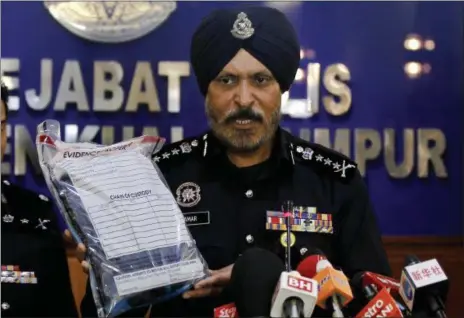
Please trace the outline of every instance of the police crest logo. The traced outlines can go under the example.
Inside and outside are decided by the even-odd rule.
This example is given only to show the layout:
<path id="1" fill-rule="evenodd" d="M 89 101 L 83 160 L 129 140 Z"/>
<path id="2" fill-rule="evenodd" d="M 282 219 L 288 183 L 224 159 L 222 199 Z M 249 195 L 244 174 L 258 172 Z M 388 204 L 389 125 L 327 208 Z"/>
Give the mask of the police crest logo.
<path id="1" fill-rule="evenodd" d="M 81 1 L 77 2 L 73 1 L 44 1 L 44 5 L 54 19 L 69 31 L 82 38 L 93 41 L 107 43 L 119 43 L 133 40 L 141 37 L 151 32 L 163 23 L 171 14 L 176 8 L 176 1 Z"/>
<path id="2" fill-rule="evenodd" d="M 252 23 L 244 12 L 242 12 L 237 15 L 237 18 L 234 23 L 232 28 L 231 33 L 234 37 L 239 39 L 244 40 L 251 37 L 254 33 L 254 29 L 252 25 Z"/>
<path id="3" fill-rule="evenodd" d="M 192 207 L 198 204 L 201 199 L 200 191 L 200 187 L 196 184 L 192 182 L 187 182 L 182 184 L 177 188 L 176 193 L 176 200 L 179 206 L 184 207 Z"/>

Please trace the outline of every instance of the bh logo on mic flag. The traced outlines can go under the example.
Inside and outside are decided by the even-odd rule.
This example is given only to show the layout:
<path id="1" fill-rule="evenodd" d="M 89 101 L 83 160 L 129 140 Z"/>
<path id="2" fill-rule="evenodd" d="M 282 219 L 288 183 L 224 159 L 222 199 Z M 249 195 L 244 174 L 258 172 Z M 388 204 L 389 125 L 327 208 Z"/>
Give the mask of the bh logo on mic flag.
<path id="1" fill-rule="evenodd" d="M 315 287 L 313 284 L 313 281 L 309 279 L 305 279 L 304 277 L 300 277 L 292 276 L 288 275 L 288 281 L 287 283 L 289 287 L 293 287 L 293 288 L 305 291 L 312 293 Z"/>

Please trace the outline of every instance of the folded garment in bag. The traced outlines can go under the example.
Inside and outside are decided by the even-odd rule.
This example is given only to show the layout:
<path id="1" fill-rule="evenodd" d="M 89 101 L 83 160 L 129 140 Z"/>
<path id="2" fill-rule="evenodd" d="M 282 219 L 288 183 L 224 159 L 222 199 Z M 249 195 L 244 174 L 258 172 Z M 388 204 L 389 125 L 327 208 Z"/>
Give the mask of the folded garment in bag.
<path id="1" fill-rule="evenodd" d="M 86 259 L 90 265 L 89 278 L 99 317 L 113 317 L 134 308 L 164 301 L 177 296 L 208 275 L 208 267 L 197 248 L 185 223 L 184 217 L 159 169 L 151 159 L 152 155 L 161 149 L 165 140 L 155 136 L 143 136 L 108 146 L 89 143 L 68 143 L 61 141 L 59 123 L 53 119 L 39 124 L 36 142 L 41 167 L 49 189 L 75 240 L 84 243 L 88 249 Z"/>

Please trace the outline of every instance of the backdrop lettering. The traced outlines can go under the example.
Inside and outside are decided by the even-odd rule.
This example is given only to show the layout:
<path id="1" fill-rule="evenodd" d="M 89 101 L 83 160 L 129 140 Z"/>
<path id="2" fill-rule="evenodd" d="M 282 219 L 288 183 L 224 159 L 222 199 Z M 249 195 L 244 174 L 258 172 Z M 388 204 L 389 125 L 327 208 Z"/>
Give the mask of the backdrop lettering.
<path id="1" fill-rule="evenodd" d="M 462 188 L 461 124 L 457 115 L 464 102 L 462 91 L 463 75 L 455 70 L 463 67 L 462 24 L 458 23 L 463 11 L 454 10 L 460 4 L 398 3 L 297 3 L 292 4 L 276 3 L 294 22 L 302 43 L 302 62 L 291 91 L 282 96 L 283 127 L 304 139 L 317 142 L 342 152 L 356 160 L 370 190 L 384 234 L 459 234 L 462 230 L 462 224 L 460 192 Z M 109 144 L 143 134 L 156 134 L 175 141 L 201 132 L 207 128 L 203 107 L 204 102 L 198 90 L 188 59 L 189 40 L 193 29 L 202 17 L 213 8 L 234 5 L 228 2 L 199 4 L 181 1 L 166 22 L 146 35 L 133 41 L 116 44 L 96 43 L 80 38 L 65 29 L 53 19 L 40 2 L 25 5 L 8 2 L 3 5 L 2 52 L 1 66 L 2 78 L 12 90 L 7 152 L 2 168 L 2 174 L 37 191 L 48 192 L 40 175 L 34 141 L 37 123 L 48 118 L 58 119 L 62 125 L 62 138 L 67 142 L 88 141 Z M 427 52 L 416 52 L 417 58 L 402 56 L 414 53 L 405 50 L 402 43 L 412 31 L 434 39 L 437 47 Z M 423 60 L 420 73 L 407 70 L 409 60 Z M 432 25 L 440 16 L 446 17 L 447 33 Z M 409 25 L 411 20 L 419 21 L 413 29 Z M 364 11 L 362 20 L 353 16 Z M 329 13 L 338 18 L 327 21 Z M 413 13 L 404 13 L 407 5 Z"/>

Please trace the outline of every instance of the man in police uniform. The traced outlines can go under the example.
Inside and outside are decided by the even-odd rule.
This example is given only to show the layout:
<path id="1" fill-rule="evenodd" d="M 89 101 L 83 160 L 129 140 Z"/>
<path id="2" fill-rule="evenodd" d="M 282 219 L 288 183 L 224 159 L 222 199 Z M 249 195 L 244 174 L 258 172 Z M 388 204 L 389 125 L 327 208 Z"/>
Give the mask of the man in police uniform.
<path id="1" fill-rule="evenodd" d="M 67 260 L 63 246 L 63 242 L 52 207 L 51 201 L 46 197 L 22 188 L 4 180 L 1 186 L 1 212 L 2 216 L 1 249 L 1 317 L 78 317 L 70 282 Z M 8 115 L 8 89 L 2 82 L 1 89 L 1 157 L 2 159 L 6 145 L 6 123 Z"/>
<path id="2" fill-rule="evenodd" d="M 370 271 L 390 275 L 390 269 L 381 241 L 375 215 L 370 204 L 367 190 L 354 162 L 341 154 L 314 143 L 310 143 L 293 136 L 279 127 L 282 94 L 290 88 L 299 65 L 300 46 L 294 29 L 285 16 L 277 10 L 265 7 L 245 7 L 214 11 L 203 20 L 193 36 L 191 47 L 191 61 L 200 89 L 206 100 L 206 113 L 211 130 L 199 136 L 183 140 L 164 147 L 161 152 L 154 155 L 154 161 L 158 164 L 181 208 L 197 245 L 213 272 L 212 276 L 202 281 L 182 297 L 152 308 L 152 316 L 211 316 L 215 307 L 230 301 L 222 290 L 228 283 L 234 262 L 249 247 L 262 247 L 283 256 L 285 241 L 282 236 L 284 228 L 281 207 L 284 201 L 293 201 L 296 224 L 292 227 L 292 266 L 296 266 L 309 247 L 322 249 L 333 265 L 341 267 L 348 277 L 359 271 Z M 93 305 L 88 294 L 82 306 L 84 312 Z"/>

